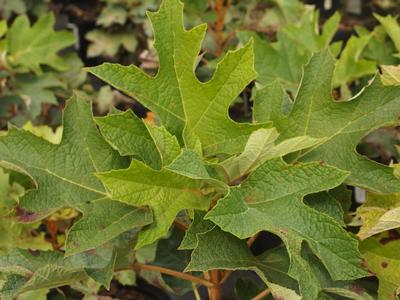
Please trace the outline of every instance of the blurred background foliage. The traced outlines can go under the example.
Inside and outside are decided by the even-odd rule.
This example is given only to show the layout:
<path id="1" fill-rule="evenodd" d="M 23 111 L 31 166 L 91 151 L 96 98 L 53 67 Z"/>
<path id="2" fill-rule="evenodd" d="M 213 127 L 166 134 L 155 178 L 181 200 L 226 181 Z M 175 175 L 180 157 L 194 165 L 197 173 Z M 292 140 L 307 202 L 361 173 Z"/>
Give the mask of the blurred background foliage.
<path id="1" fill-rule="evenodd" d="M 158 65 L 157 54 L 152 46 L 153 40 L 151 25 L 146 17 L 146 10 L 155 11 L 161 0 L 0 0 L 0 128 L 3 132 L 10 123 L 28 130 L 54 143 L 59 142 L 62 130 L 61 113 L 66 99 L 76 90 L 86 94 L 94 101 L 94 114 L 103 116 L 114 106 L 123 110 L 131 108 L 141 117 L 155 121 L 155 117 L 134 100 L 89 76 L 82 70 L 82 66 L 92 66 L 107 62 L 138 65 L 150 74 L 156 74 Z M 291 105 L 291 100 L 295 94 L 302 75 L 302 67 L 316 51 L 329 47 L 338 60 L 332 88 L 332 96 L 338 101 L 349 99 L 361 90 L 377 72 L 383 72 L 387 81 L 400 85 L 400 25 L 396 17 L 400 10 L 400 0 L 322 0 L 318 1 L 280 0 L 185 0 L 185 26 L 189 28 L 204 22 L 208 23 L 208 29 L 196 72 L 201 81 L 210 79 L 218 62 L 226 51 L 242 45 L 253 38 L 255 54 L 255 67 L 258 73 L 257 81 L 249 86 L 230 107 L 230 116 L 237 121 L 251 120 L 252 89 L 279 80 L 287 91 L 287 105 Z M 63 210 L 38 224 L 29 224 L 29 216 L 18 210 L 18 197 L 33 186 L 30 180 L 21 175 L 0 170 L 0 256 L 13 247 L 43 249 L 62 249 L 66 230 L 77 217 L 77 211 Z M 359 152 L 381 163 L 398 163 L 400 132 L 398 128 L 384 128 L 371 133 L 358 147 Z M 62 295 L 69 294 L 69 299 L 83 295 L 88 299 L 99 293 L 105 297 L 122 293 L 137 280 L 135 272 L 118 272 L 110 292 L 100 289 L 95 283 L 92 290 L 74 285 L 74 293 L 68 288 L 61 291 L 40 291 L 21 299 L 45 299 L 52 294 L 54 299 L 65 299 Z M 185 259 L 185 253 L 176 253 L 176 261 L 163 262 L 163 251 L 177 251 L 173 244 L 182 237 L 177 236 L 136 254 L 145 262 L 162 265 L 179 266 Z M 166 291 L 183 293 L 192 287 L 159 274 L 141 274 L 149 282 L 163 287 Z M 353 198 L 352 213 L 359 206 Z"/>

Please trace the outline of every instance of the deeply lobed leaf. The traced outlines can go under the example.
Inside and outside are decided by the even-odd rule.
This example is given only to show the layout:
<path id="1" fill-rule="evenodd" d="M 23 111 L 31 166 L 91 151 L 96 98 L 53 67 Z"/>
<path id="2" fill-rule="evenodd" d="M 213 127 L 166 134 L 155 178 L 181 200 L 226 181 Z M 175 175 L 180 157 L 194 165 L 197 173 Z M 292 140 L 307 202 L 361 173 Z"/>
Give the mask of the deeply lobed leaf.
<path id="1" fill-rule="evenodd" d="M 188 209 L 194 209 L 205 210 L 209 207 L 212 195 L 213 187 L 220 190 L 224 190 L 225 186 L 220 182 L 210 177 L 201 160 L 194 152 L 187 150 L 182 153 L 169 167 L 161 169 L 160 171 L 152 169 L 137 161 L 133 161 L 128 169 L 122 170 L 117 170 L 105 173 L 99 173 L 98 176 L 111 192 L 111 198 L 133 205 L 138 206 L 148 205 L 152 208 L 154 215 L 154 223 L 143 231 L 139 233 L 139 239 L 136 247 L 138 248 L 151 243 L 163 236 L 167 234 L 169 228 L 176 216 L 181 210 Z M 188 161 L 186 157 L 190 158 Z"/>
<path id="2" fill-rule="evenodd" d="M 43 15 L 31 28 L 28 17 L 23 15 L 19 16 L 8 30 L 6 37 L 6 50 L 9 55 L 8 59 L 13 65 L 31 70 L 38 74 L 42 73 L 41 65 L 47 65 L 59 71 L 63 71 L 67 69 L 68 65 L 64 61 L 58 54 L 58 51 L 74 44 L 76 39 L 72 33 L 65 31 L 55 32 L 53 28 L 56 20 L 52 14 Z"/>
<path id="3" fill-rule="evenodd" d="M 275 84 L 266 87 L 257 92 L 255 99 L 255 117 L 258 122 L 272 121 L 280 134 L 281 140 L 304 135 L 326 139 L 324 142 L 306 151 L 303 151 L 291 159 L 298 161 L 322 161 L 352 173 L 347 179 L 345 183 L 365 188 L 381 193 L 390 193 L 399 191 L 400 187 L 399 180 L 393 174 L 393 168 L 388 167 L 372 161 L 355 152 L 355 148 L 362 138 L 375 129 L 380 127 L 398 124 L 398 119 L 400 100 L 400 88 L 396 86 L 383 86 L 378 75 L 360 94 L 348 101 L 333 101 L 331 94 L 331 85 L 335 61 L 328 51 L 322 51 L 314 56 L 304 70 L 304 75 L 295 100 L 291 109 L 288 114 L 282 114 L 282 107 L 285 99 L 283 91 Z"/>
<path id="4" fill-rule="evenodd" d="M 290 275 L 299 280 L 301 292 L 306 294 L 308 292 L 315 297 L 318 292 L 318 288 L 310 289 L 318 279 L 307 272 L 308 264 L 301 257 L 302 242 L 306 241 L 310 248 L 321 260 L 334 280 L 348 280 L 366 276 L 361 266 L 361 260 L 356 240 L 350 237 L 335 220 L 305 205 L 302 200 L 305 195 L 332 188 L 339 185 L 349 174 L 336 168 L 315 163 L 288 165 L 278 159 L 266 162 L 250 175 L 239 187 L 233 188 L 227 196 L 219 201 L 217 205 L 205 216 L 226 231 L 230 232 L 240 238 L 247 238 L 263 230 L 269 231 L 279 236 L 285 243 L 291 260 Z"/>
<path id="5" fill-rule="evenodd" d="M 254 57 L 251 43 L 247 44 L 244 48 L 228 53 L 218 66 L 212 79 L 205 83 L 200 82 L 194 74 L 194 70 L 206 28 L 204 24 L 187 31 L 183 27 L 182 13 L 183 5 L 176 0 L 164 0 L 158 12 L 148 14 L 153 26 L 155 39 L 154 46 L 157 50 L 159 58 L 159 69 L 155 77 L 151 77 L 135 66 L 124 66 L 112 64 L 107 64 L 87 69 L 93 74 L 136 99 L 157 114 L 164 126 L 181 140 L 183 136 L 197 136 L 202 144 L 204 153 L 208 155 L 223 153 L 235 154 L 241 151 L 251 132 L 258 128 L 271 126 L 267 124 L 256 125 L 235 123 L 228 116 L 228 107 L 245 87 L 255 78 L 256 74 L 254 70 Z"/>

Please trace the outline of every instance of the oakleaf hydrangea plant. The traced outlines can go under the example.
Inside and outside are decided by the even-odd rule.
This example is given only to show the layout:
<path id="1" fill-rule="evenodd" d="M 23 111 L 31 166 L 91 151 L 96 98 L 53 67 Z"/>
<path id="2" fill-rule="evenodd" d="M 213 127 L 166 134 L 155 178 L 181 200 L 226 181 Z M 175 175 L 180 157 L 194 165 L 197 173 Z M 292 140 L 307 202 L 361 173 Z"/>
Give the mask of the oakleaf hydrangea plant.
<path id="1" fill-rule="evenodd" d="M 400 193 L 400 183 L 392 168 L 378 164 L 357 153 L 355 148 L 362 138 L 376 128 L 397 124 L 400 107 L 400 87 L 383 85 L 378 74 L 360 94 L 348 101 L 333 101 L 331 92 L 335 61 L 328 49 L 316 53 L 304 68 L 301 82 L 294 100 L 289 100 L 278 80 L 255 90 L 253 123 L 237 123 L 228 116 L 228 107 L 249 83 L 255 80 L 253 45 L 251 40 L 241 48 L 227 53 L 220 61 L 212 78 L 206 82 L 200 82 L 194 73 L 206 29 L 205 24 L 186 30 L 183 24 L 183 4 L 176 0 L 164 0 L 158 12 L 148 14 L 154 30 L 155 45 L 159 58 L 159 71 L 154 77 L 137 67 L 106 63 L 86 70 L 114 87 L 134 98 L 157 115 L 157 124 L 146 123 L 131 111 L 122 112 L 115 109 L 105 117 L 93 117 L 90 102 L 78 92 L 69 100 L 64 111 L 62 141 L 55 145 L 12 125 L 7 135 L 0 137 L 0 156 L 1 166 L 28 176 L 35 186 L 19 200 L 20 222 L 34 222 L 66 207 L 79 211 L 81 216 L 68 231 L 63 251 L 39 251 L 16 249 L 6 256 L 0 257 L 0 272 L 4 279 L 1 298 L 8 299 L 28 291 L 65 285 L 96 283 L 108 288 L 114 274 L 126 270 L 135 270 L 145 277 L 143 270 L 153 272 L 171 291 L 178 287 L 181 291 L 198 285 L 207 286 L 211 300 L 223 299 L 222 286 L 230 274 L 237 270 L 247 270 L 255 273 L 264 285 L 264 295 L 270 294 L 276 299 L 336 299 L 342 297 L 353 299 L 373 299 L 354 281 L 370 275 L 359 251 L 357 238 L 345 230 L 343 218 L 349 194 L 348 186 L 361 187 L 377 193 Z M 268 232 L 280 238 L 282 244 L 255 255 L 251 248 L 261 232 Z M 155 253 L 152 259 L 143 254 L 151 251 Z"/>

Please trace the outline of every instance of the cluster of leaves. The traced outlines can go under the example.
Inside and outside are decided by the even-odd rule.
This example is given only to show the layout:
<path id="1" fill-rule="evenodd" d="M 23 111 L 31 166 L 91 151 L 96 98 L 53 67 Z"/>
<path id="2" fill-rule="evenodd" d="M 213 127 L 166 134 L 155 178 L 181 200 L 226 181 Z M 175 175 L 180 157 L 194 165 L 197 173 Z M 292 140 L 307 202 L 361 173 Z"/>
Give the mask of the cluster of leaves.
<path id="1" fill-rule="evenodd" d="M 88 57 L 105 56 L 114 58 L 121 48 L 128 52 L 134 52 L 138 45 L 138 36 L 133 33 L 136 28 L 142 26 L 144 22 L 144 18 L 146 10 L 154 10 L 157 5 L 157 1 L 152 0 L 148 1 L 126 0 L 103 0 L 104 5 L 96 21 L 97 28 L 91 31 L 86 34 L 86 38 L 90 43 L 87 52 Z"/>
<path id="2" fill-rule="evenodd" d="M 354 91 L 358 92 L 362 88 L 352 87 L 353 91 L 349 90 L 349 86 L 357 79 L 359 87 L 367 82 L 363 78 L 370 78 L 376 71 L 377 66 L 392 65 L 400 63 L 397 55 L 399 42 L 398 37 L 399 26 L 395 18 L 391 16 L 383 17 L 378 15 L 374 16 L 382 25 L 376 26 L 372 32 L 361 26 L 354 27 L 358 35 L 351 36 L 342 50 L 342 41 L 332 42 L 337 33 L 340 22 L 340 14 L 336 12 L 324 23 L 320 31 L 319 26 L 319 10 L 309 9 L 303 12 L 296 22 L 291 22 L 282 26 L 277 33 L 277 40 L 272 42 L 257 35 L 253 32 L 239 32 L 239 38 L 244 44 L 251 37 L 255 40 L 256 68 L 259 75 L 257 80 L 264 85 L 277 80 L 281 81 L 288 91 L 295 94 L 302 76 L 301 66 L 308 62 L 312 54 L 329 46 L 332 53 L 338 57 L 337 67 L 334 74 L 333 87 L 340 87 L 340 98 L 344 100 L 350 97 Z"/>
<path id="3" fill-rule="evenodd" d="M 136 68 L 105 64 L 89 71 L 140 102 L 156 114 L 156 125 L 143 122 L 130 111 L 124 113 L 114 110 L 106 117 L 93 119 L 89 104 L 80 93 L 69 101 L 64 117 L 64 139 L 46 142 L 32 134 L 13 128 L 0 142 L 2 166 L 13 171 L 11 175 L 1 173 L 2 190 L 0 251 L 3 256 L 0 260 L 2 296 L 6 300 L 21 292 L 28 299 L 45 299 L 48 289 L 67 284 L 87 295 L 96 294 L 101 284 L 108 288 L 113 274 L 122 284 L 134 284 L 136 268 L 141 276 L 171 292 L 183 293 L 194 288 L 190 283 L 141 268 L 145 264 L 182 271 L 229 270 L 250 270 L 256 272 L 275 297 L 289 299 L 335 299 L 339 298 L 370 299 L 374 294 L 365 280 L 355 280 L 367 275 L 366 269 L 379 278 L 379 299 L 394 298 L 400 285 L 397 229 L 400 225 L 397 171 L 372 162 L 357 154 L 354 149 L 363 137 L 378 127 L 396 125 L 398 88 L 388 86 L 400 83 L 398 67 L 389 66 L 397 63 L 399 25 L 393 17 L 375 17 L 382 24 L 369 31 L 359 26 L 342 51 L 340 43 L 331 43 L 339 25 L 339 15 L 335 14 L 318 30 L 319 16 L 317 11 L 296 1 L 281 1 L 253 24 L 254 12 L 261 10 L 257 1 L 244 1 L 258 9 L 246 12 L 245 26 L 235 16 L 243 16 L 239 5 L 225 15 L 227 32 L 220 32 L 224 46 L 229 46 L 229 29 L 240 27 L 258 32 L 265 27 L 279 29 L 275 40 L 247 31 L 242 31 L 237 34 L 244 48 L 231 52 L 219 63 L 213 79 L 201 85 L 193 73 L 202 45 L 213 50 L 212 59 L 216 54 L 216 15 L 200 2 L 189 1 L 186 10 L 191 25 L 201 18 L 208 20 L 211 30 L 208 37 L 201 26 L 187 32 L 182 30 L 182 21 L 170 17 L 183 13 L 175 0 L 165 1 L 162 11 L 150 15 L 154 27 L 160 70 L 153 78 Z M 43 90 L 54 96 L 69 90 L 64 80 L 78 77 L 79 65 L 64 77 L 69 59 L 65 55 L 61 60 L 54 45 L 49 46 L 54 57 L 35 54 L 27 61 L 6 47 L 18 37 L 24 46 L 31 40 L 22 36 L 41 24 L 40 31 L 54 35 L 52 16 L 41 17 L 33 28 L 20 29 L 27 17 L 18 17 L 3 39 L 5 104 L 18 103 L 37 112 Z M 252 67 L 254 62 L 257 73 L 252 124 L 234 123 L 227 116 L 228 107 L 256 75 Z M 107 1 L 98 21 L 105 31 L 113 34 L 129 25 L 128 17 L 137 12 L 128 9 L 128 1 Z M 360 264 L 357 240 L 342 229 L 348 219 L 350 192 L 344 184 L 368 189 L 367 202 L 357 209 L 351 225 L 361 227 L 358 236 L 364 262 Z M 75 217 L 77 212 L 82 215 L 65 236 L 56 237 L 48 244 L 38 226 L 61 216 Z M 255 257 L 244 240 L 250 243 L 260 231 L 267 231 L 280 237 L 284 244 Z M 385 75 L 376 77 L 364 92 L 348 102 L 332 102 L 330 88 L 340 87 L 340 98 L 344 99 L 358 91 L 375 72 L 378 64 Z M 238 281 L 237 292 L 240 299 L 251 298 L 264 288 L 258 283 Z M 45 75 L 56 84 L 22 89 L 19 80 L 29 85 Z M 100 92 L 111 98 L 113 93 L 107 85 Z M 399 157 L 396 148 L 390 145 L 389 157 Z M 210 72 L 215 63 L 194 70 Z M 338 59 L 334 68 L 334 58 L 326 51 L 327 46 Z M 172 24 L 171 31 L 164 32 L 165 22 Z M 17 204 L 18 222 L 12 218 Z M 189 227 L 185 235 L 176 228 Z M 14 123 L 21 124 L 24 119 L 12 118 Z M 301 67 L 311 59 L 303 73 Z M 20 250 L 28 248 L 53 251 Z M 118 21 L 125 14 L 125 24 Z M 371 134 L 365 141 L 374 140 Z M 15 171 L 26 175 L 21 178 Z"/>
<path id="4" fill-rule="evenodd" d="M 222 51 L 234 44 L 236 31 L 244 28 L 248 28 L 254 31 L 263 31 L 266 27 L 270 31 L 274 31 L 285 23 L 294 21 L 306 8 L 300 1 L 281 1 L 269 0 L 264 3 L 255 0 L 235 1 L 221 1 L 185 0 L 185 25 L 192 26 L 204 21 L 208 22 L 209 30 L 206 34 L 203 46 L 207 51 L 207 60 L 218 58 Z M 97 27 L 86 34 L 86 38 L 91 42 L 88 48 L 88 57 L 94 57 L 102 55 L 113 59 L 123 49 L 128 52 L 134 52 L 140 43 L 139 39 L 143 39 L 151 45 L 152 32 L 150 24 L 145 16 L 146 10 L 155 11 L 159 4 L 160 0 L 102 0 L 103 5 L 96 21 Z M 156 58 L 150 53 L 151 58 Z"/>
<path id="5" fill-rule="evenodd" d="M 259 1 L 254 0 L 238 1 L 214 1 L 185 1 L 185 23 L 189 28 L 203 20 L 208 22 L 209 29 L 202 47 L 204 51 L 201 62 L 206 62 L 206 67 L 201 63 L 197 72 L 202 79 L 210 77 L 220 55 L 227 49 L 236 45 L 236 36 L 244 43 L 253 35 L 255 40 L 256 62 L 256 69 L 259 74 L 259 82 L 264 84 L 276 78 L 280 79 L 288 90 L 294 93 L 301 77 L 301 66 L 308 61 L 312 53 L 329 45 L 337 32 L 340 19 L 338 13 L 329 19 L 322 28 L 322 33 L 318 31 L 319 19 L 318 11 L 311 6 L 304 5 L 301 1 L 279 1 L 275 0 Z M 88 41 L 87 56 L 127 63 L 135 63 L 141 60 L 143 68 L 156 70 L 158 62 L 150 41 L 152 37 L 151 28 L 145 17 L 145 10 L 155 10 L 160 0 L 101 0 L 93 9 L 100 8 L 94 29 L 83 33 Z M 28 119 L 35 119 L 40 113 L 41 103 L 57 103 L 56 98 L 64 98 L 71 93 L 71 89 L 81 87 L 85 80 L 84 74 L 77 73 L 82 64 L 74 54 L 62 55 L 65 61 L 63 74 L 56 74 L 60 77 L 57 81 L 53 73 L 61 72 L 51 65 L 49 77 L 45 68 L 43 76 L 38 78 L 37 70 L 30 70 L 31 76 L 22 76 L 23 79 L 13 77 L 21 72 L 19 66 L 7 66 L 8 85 L 1 94 L 5 97 L 1 115 L 5 118 L 21 125 Z M 338 67 L 335 76 L 335 85 L 340 87 L 340 98 L 345 99 L 365 84 L 363 79 L 355 88 L 353 82 L 375 72 L 377 64 L 393 64 L 398 61 L 393 55 L 396 43 L 395 31 L 390 33 L 383 23 L 371 32 L 361 26 L 356 28 L 358 35 L 351 38 L 344 50 L 340 51 L 340 43 L 333 43 L 330 48 L 335 55 L 340 55 Z M 47 0 L 22 1 L 3 0 L 0 4 L 0 14 L 11 22 L 14 16 L 28 13 L 41 17 L 57 4 Z M 111 104 L 122 100 L 107 87 L 104 87 L 98 95 L 90 85 L 86 85 L 84 90 L 96 98 L 98 111 L 103 114 L 108 110 Z M 394 28 L 396 21 L 386 17 L 388 26 Z M 61 48 L 48 45 L 52 52 L 57 53 Z M 72 35 L 70 35 L 65 45 L 72 45 Z M 59 124 L 59 118 L 52 118 L 51 124 Z M 271 42 L 256 33 L 272 37 Z M 387 31 L 394 42 L 386 41 Z M 20 34 L 17 29 L 8 36 Z M 47 30 L 53 25 L 48 19 Z M 13 118 L 16 114 L 16 106 L 19 112 L 17 118 Z M 388 3 L 376 3 L 385 7 Z M 351 92 L 347 85 L 352 83 Z M 34 80 L 35 84 L 25 84 Z M 68 4 L 63 10 L 68 10 Z M 149 51 L 142 52 L 147 47 Z"/>
<path id="6" fill-rule="evenodd" d="M 14 14 L 18 15 L 25 14 L 31 12 L 38 16 L 48 11 L 48 4 L 51 0 L 11 0 L 13 1 L 7 0 L 0 0 L 0 8 L 1 18 L 8 20 L 12 18 Z"/>
<path id="7" fill-rule="evenodd" d="M 27 15 L 19 15 L 8 29 L 6 20 L 0 21 L 0 79 L 1 83 L 0 94 L 0 113 L 3 123 L 9 120 L 16 124 L 22 125 L 28 120 L 35 120 L 40 116 L 44 104 L 51 104 L 58 105 L 57 96 L 69 97 L 71 88 L 79 85 L 85 78 L 85 74 L 80 71 L 82 63 L 76 54 L 72 53 L 60 56 L 59 51 L 71 46 L 75 43 L 75 38 L 72 33 L 65 31 L 54 31 L 55 17 L 51 14 L 47 14 L 40 17 L 36 23 L 31 25 Z"/>
<path id="8" fill-rule="evenodd" d="M 0 137 L 0 162 L 2 167 L 24 175 L 33 187 L 18 199 L 18 219 L 26 223 L 34 223 L 66 208 L 78 211 L 81 216 L 67 232 L 65 244 L 56 251 L 32 251 L 19 244 L 0 258 L 1 299 L 11 299 L 17 294 L 48 289 L 68 284 L 81 291 L 109 286 L 115 272 L 121 275 L 123 282 L 132 282 L 134 268 L 149 280 L 164 285 L 167 290 L 184 292 L 193 287 L 185 282 L 160 274 L 167 268 L 192 273 L 189 278 L 210 287 L 212 299 L 219 299 L 213 291 L 220 283 L 219 275 L 238 270 L 250 270 L 257 274 L 264 285 L 247 292 L 240 283 L 237 290 L 243 299 L 255 296 L 254 290 L 265 288 L 277 299 L 373 299 L 374 291 L 370 292 L 364 278 L 373 274 L 379 278 L 379 300 L 395 298 L 400 284 L 397 271 L 400 265 L 397 236 L 400 182 L 397 169 L 376 163 L 356 152 L 356 145 L 375 128 L 399 124 L 400 89 L 390 68 L 375 76 L 363 91 L 348 101 L 334 101 L 331 94 L 332 86 L 337 86 L 338 75 L 355 57 L 343 51 L 338 64 L 332 54 L 336 46 L 328 47 L 338 22 L 337 14 L 327 22 L 321 34 L 303 27 L 285 26 L 276 45 L 250 39 L 242 48 L 228 52 L 218 64 L 212 79 L 200 83 L 194 71 L 206 31 L 204 24 L 185 31 L 183 24 L 183 6 L 178 0 L 164 0 L 158 12 L 148 14 L 154 30 L 155 45 L 159 59 L 159 69 L 155 76 L 148 75 L 139 68 L 108 63 L 86 70 L 140 102 L 156 115 L 156 124 L 144 122 L 131 111 L 122 112 L 114 109 L 107 116 L 93 118 L 91 103 L 80 93 L 75 93 L 64 109 L 62 137 L 60 141 L 47 141 L 23 129 L 11 127 L 5 136 Z M 275 57 L 287 52 L 280 49 L 293 38 L 306 35 L 298 31 L 312 33 L 303 45 L 288 49 L 303 52 L 303 61 L 310 59 L 299 78 L 293 77 L 291 81 L 271 80 L 266 73 L 256 71 L 265 55 L 257 45 Z M 236 123 L 228 117 L 229 106 L 255 78 L 259 84 L 254 91 L 253 119 L 251 123 Z M 358 237 L 364 240 L 360 245 L 356 237 L 344 229 L 350 194 L 348 185 L 368 190 L 368 201 L 357 210 L 354 222 L 363 221 Z M 279 236 L 283 244 L 255 256 L 248 245 L 263 231 Z M 306 13 L 300 23 L 315 26 L 308 18 L 319 19 L 313 12 Z M 40 60 L 29 60 L 34 71 L 41 73 Z M 56 69 L 60 60 L 42 62 Z M 298 86 L 297 92 L 292 100 L 287 93 Z M 219 276 L 200 278 L 207 271 Z M 270 72 L 280 70 L 263 62 Z M 363 63 L 354 65 L 358 75 Z M 8 63 L 16 63 L 18 56 L 8 59 Z M 352 54 L 350 41 L 345 49 Z M 291 61 L 278 58 L 281 63 Z M 280 79 L 284 72 L 274 77 Z"/>
<path id="9" fill-rule="evenodd" d="M 304 5 L 298 1 L 283 1 L 269 0 L 264 2 L 256 0 L 227 1 L 221 0 L 206 1 L 202 0 L 185 0 L 184 21 L 186 26 L 191 27 L 204 21 L 207 21 L 208 28 L 202 47 L 203 52 L 196 73 L 202 81 L 210 77 L 222 53 L 237 44 L 236 31 L 247 29 L 254 31 L 262 31 L 273 32 L 288 22 L 293 22 L 299 14 L 306 10 Z M 157 71 L 158 63 L 157 53 L 152 45 L 152 36 L 151 24 L 145 16 L 145 10 L 155 11 L 161 1 L 157 0 L 103 0 L 101 10 L 96 21 L 96 27 L 84 36 L 90 43 L 87 49 L 88 57 L 100 57 L 108 61 L 128 63 L 134 63 L 141 62 L 140 66 L 153 74 Z M 111 90 L 109 86 L 102 86 L 97 99 L 97 110 L 102 114 L 106 113 L 113 104 L 120 102 L 121 98 L 119 93 Z"/>

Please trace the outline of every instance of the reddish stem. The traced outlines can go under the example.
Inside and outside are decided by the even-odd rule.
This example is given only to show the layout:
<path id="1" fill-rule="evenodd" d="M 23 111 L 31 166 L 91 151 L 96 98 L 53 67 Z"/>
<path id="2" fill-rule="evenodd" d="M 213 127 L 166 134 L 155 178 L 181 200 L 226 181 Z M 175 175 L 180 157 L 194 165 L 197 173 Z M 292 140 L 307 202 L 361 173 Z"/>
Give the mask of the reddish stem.
<path id="1" fill-rule="evenodd" d="M 220 271 L 218 270 L 211 270 L 210 274 L 211 282 L 213 283 L 213 287 L 212 287 L 209 289 L 210 293 L 210 300 L 219 300 L 223 299 L 221 298 L 220 279 Z"/>

